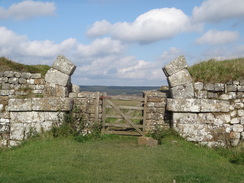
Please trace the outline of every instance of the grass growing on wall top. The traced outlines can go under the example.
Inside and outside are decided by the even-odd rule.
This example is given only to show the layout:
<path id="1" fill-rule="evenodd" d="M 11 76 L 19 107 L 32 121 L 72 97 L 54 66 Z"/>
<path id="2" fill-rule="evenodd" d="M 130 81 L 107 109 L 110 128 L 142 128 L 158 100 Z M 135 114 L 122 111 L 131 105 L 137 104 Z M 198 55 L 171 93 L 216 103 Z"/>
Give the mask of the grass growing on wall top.
<path id="1" fill-rule="evenodd" d="M 228 159 L 219 155 L 215 150 L 197 146 L 180 138 L 168 136 L 163 141 L 162 145 L 155 147 L 137 146 L 137 138 L 132 137 L 105 136 L 100 140 L 90 142 L 80 143 L 70 138 L 62 138 L 36 139 L 12 150 L 0 151 L 0 182 L 22 183 L 31 182 L 39 183 L 46 182 L 97 182 L 101 183 L 106 182 L 135 182 L 172 183 L 174 179 L 177 183 L 184 182 L 214 183 L 243 182 L 244 172 L 244 166 L 230 163 Z"/>
<path id="2" fill-rule="evenodd" d="M 0 57 L 0 72 L 7 71 L 25 72 L 34 73 L 41 73 L 43 77 L 50 68 L 50 66 L 46 65 L 26 65 L 18 63 L 15 62 L 8 59 L 4 57 Z"/>
<path id="3" fill-rule="evenodd" d="M 189 66 L 189 71 L 194 81 L 198 81 L 206 83 L 225 83 L 231 80 L 244 80 L 244 58 L 239 58 L 237 59 L 219 61 L 212 59 L 205 61 L 201 62 L 190 67 Z"/>

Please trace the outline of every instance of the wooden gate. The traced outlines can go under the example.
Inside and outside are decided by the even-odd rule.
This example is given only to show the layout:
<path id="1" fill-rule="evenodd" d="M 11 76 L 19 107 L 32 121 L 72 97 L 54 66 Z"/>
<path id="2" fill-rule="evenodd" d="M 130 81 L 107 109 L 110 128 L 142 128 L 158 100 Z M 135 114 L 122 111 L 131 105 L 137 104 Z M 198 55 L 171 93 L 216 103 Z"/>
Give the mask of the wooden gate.
<path id="1" fill-rule="evenodd" d="M 103 108 L 102 121 L 103 119 L 102 126 L 102 133 L 105 134 L 112 134 L 129 135 L 133 135 L 144 136 L 144 119 L 143 121 L 144 113 L 143 115 L 144 109 L 144 98 L 140 97 L 122 96 L 103 96 Z"/>

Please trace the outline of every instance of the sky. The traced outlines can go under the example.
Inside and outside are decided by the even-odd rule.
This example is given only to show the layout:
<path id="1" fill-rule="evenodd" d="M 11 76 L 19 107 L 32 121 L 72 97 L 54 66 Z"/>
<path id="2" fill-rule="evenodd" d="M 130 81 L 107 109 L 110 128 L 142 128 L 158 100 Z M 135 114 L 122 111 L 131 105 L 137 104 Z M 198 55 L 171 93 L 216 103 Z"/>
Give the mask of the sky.
<path id="1" fill-rule="evenodd" d="M 168 84 L 161 68 L 179 56 L 184 55 L 189 66 L 214 57 L 219 60 L 244 57 L 244 0 L 126 0 L 4 0 L 0 0 L 0 57 L 5 57 L 17 62 L 25 64 L 47 64 L 51 66 L 58 55 L 62 54 L 74 63 L 77 67 L 72 77 L 72 83 L 79 85 L 135 86 L 159 86 Z"/>

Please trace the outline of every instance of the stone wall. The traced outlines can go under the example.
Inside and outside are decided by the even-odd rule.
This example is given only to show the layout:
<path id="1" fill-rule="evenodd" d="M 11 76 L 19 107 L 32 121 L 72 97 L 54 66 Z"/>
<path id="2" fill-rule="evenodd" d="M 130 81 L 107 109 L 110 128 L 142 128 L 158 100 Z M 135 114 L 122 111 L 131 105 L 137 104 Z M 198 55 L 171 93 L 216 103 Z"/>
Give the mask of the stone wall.
<path id="1" fill-rule="evenodd" d="M 79 92 L 79 86 L 73 85 L 71 82 L 71 77 L 76 67 L 73 63 L 63 56 L 59 55 L 43 79 L 39 73 L 32 74 L 30 73 L 24 73 L 9 71 L 1 72 L 0 75 L 0 147 L 7 146 L 13 146 L 17 145 L 22 141 L 30 136 L 43 131 L 50 130 L 53 125 L 59 125 L 62 120 L 65 113 L 68 113 L 74 110 L 75 106 L 80 109 L 80 115 L 84 116 L 84 120 L 87 120 L 88 127 L 94 123 L 98 123 L 101 118 L 101 106 L 100 93 L 97 92 L 93 93 L 89 93 Z"/>
<path id="2" fill-rule="evenodd" d="M 171 97 L 167 99 L 167 110 L 173 112 L 173 128 L 182 136 L 188 140 L 211 146 L 219 145 L 224 146 L 229 145 L 236 146 L 243 140 L 244 136 L 243 128 L 244 126 L 244 81 L 231 81 L 227 83 L 206 83 L 196 82 L 194 83 L 187 69 L 187 64 L 184 57 L 180 56 L 164 67 L 163 70 L 167 77 L 171 93 Z"/>
<path id="3" fill-rule="evenodd" d="M 147 133 L 149 133 L 155 129 L 155 126 L 157 126 L 165 128 L 169 128 L 170 126 L 171 115 L 170 113 L 166 111 L 166 106 L 167 96 L 169 96 L 168 90 L 163 90 L 165 91 L 145 91 L 143 92 L 144 102 L 144 131 Z"/>

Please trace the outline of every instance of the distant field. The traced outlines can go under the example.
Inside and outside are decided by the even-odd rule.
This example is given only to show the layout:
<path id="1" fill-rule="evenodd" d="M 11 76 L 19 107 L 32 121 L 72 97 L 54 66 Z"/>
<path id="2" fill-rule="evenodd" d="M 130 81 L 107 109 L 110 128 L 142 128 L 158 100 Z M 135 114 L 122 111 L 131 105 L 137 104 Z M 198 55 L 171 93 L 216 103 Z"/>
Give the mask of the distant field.
<path id="1" fill-rule="evenodd" d="M 148 90 L 157 90 L 161 87 L 157 86 L 156 87 L 148 86 L 104 86 L 95 85 L 91 86 L 80 86 L 80 90 L 83 91 L 89 91 L 94 92 L 98 91 L 101 92 L 105 92 L 109 95 L 135 95 L 142 96 L 142 92 Z"/>

